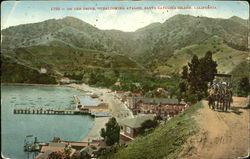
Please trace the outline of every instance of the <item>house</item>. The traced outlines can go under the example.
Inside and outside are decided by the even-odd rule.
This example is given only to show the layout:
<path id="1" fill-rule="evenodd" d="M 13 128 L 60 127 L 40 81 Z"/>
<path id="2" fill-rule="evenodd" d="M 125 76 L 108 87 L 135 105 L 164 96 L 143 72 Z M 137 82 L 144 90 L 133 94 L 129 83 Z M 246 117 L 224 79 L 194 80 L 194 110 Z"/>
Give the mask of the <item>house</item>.
<path id="1" fill-rule="evenodd" d="M 125 92 L 124 91 L 120 91 L 119 90 L 115 91 L 116 95 L 115 93 L 116 98 L 120 100 L 121 102 L 122 100 L 122 98 L 125 97 Z"/>
<path id="2" fill-rule="evenodd" d="M 57 143 L 51 142 L 50 142 L 48 146 L 44 146 L 42 147 L 41 152 L 43 153 L 47 151 L 52 151 L 53 152 L 58 151 L 62 151 L 63 152 L 65 148 L 66 146 L 67 148 L 67 143 L 59 143 L 55 142 Z"/>
<path id="3" fill-rule="evenodd" d="M 47 73 L 47 69 L 43 67 L 40 68 L 40 73 L 43 74 Z"/>
<path id="4" fill-rule="evenodd" d="M 68 83 L 78 82 L 76 80 L 70 79 L 68 77 L 64 77 L 62 78 L 58 81 L 62 84 L 70 84 Z"/>
<path id="5" fill-rule="evenodd" d="M 141 93 L 132 93 L 131 96 L 134 97 L 142 97 Z"/>
<path id="6" fill-rule="evenodd" d="M 69 84 L 70 83 L 70 79 L 66 77 L 64 77 L 60 79 L 60 82 L 63 83 Z"/>
<path id="7" fill-rule="evenodd" d="M 54 137 L 52 141 L 48 143 L 47 142 L 45 146 L 44 144 L 41 149 L 39 154 L 34 158 L 37 159 L 47 159 L 52 152 L 56 152 L 63 153 L 66 151 L 64 150 L 70 150 L 70 157 L 71 157 L 76 153 L 80 152 L 82 149 L 86 150 L 88 150 L 83 148 L 89 147 L 93 148 L 104 147 L 107 145 L 103 144 L 103 141 L 99 140 L 93 140 L 90 142 L 85 142 L 67 141 L 63 141 L 59 138 L 58 137 Z M 94 153 L 96 151 L 95 149 Z"/>
<path id="8" fill-rule="evenodd" d="M 118 90 L 114 92 L 117 94 L 123 94 L 125 92 L 123 91 Z"/>
<path id="9" fill-rule="evenodd" d="M 163 88 L 157 88 L 156 91 L 160 93 L 166 93 L 166 90 Z"/>
<path id="10" fill-rule="evenodd" d="M 128 107 L 132 110 L 134 114 L 153 114 L 161 116 L 163 119 L 167 120 L 175 116 L 186 109 L 187 105 L 186 104 L 182 102 L 180 103 L 177 99 L 163 98 L 130 98 L 128 103 Z"/>
<path id="11" fill-rule="evenodd" d="M 87 154 L 92 158 L 97 158 L 99 154 L 100 149 L 107 147 L 107 146 L 104 140 L 92 140 L 92 143 L 91 144 L 80 149 L 76 151 L 73 155 L 75 158 L 79 158 L 81 155 L 81 153 L 85 152 Z M 94 143 L 99 143 L 97 144 L 92 144 Z"/>
<path id="12" fill-rule="evenodd" d="M 49 142 L 49 144 L 45 146 L 43 146 L 40 152 L 35 158 L 36 159 L 47 159 L 52 152 L 62 152 L 62 154 L 65 150 L 66 149 L 70 149 L 71 152 L 70 155 L 71 156 L 74 154 L 76 150 L 69 145 L 69 144 L 61 142 Z"/>
<path id="13" fill-rule="evenodd" d="M 134 109 L 136 109 L 142 104 L 159 105 L 162 104 L 168 104 L 172 105 L 179 104 L 178 100 L 177 99 L 165 98 L 152 98 L 136 97 L 130 97 L 132 98 L 128 98 L 129 108 L 133 110 Z"/>
<path id="14" fill-rule="evenodd" d="M 117 86 L 121 86 L 121 83 L 119 78 L 115 83 L 114 85 Z"/>
<path id="15" fill-rule="evenodd" d="M 134 140 L 134 139 L 137 135 L 138 134 L 138 130 L 141 126 L 142 123 L 147 120 L 153 120 L 154 116 L 155 115 L 145 115 L 141 116 L 138 116 L 134 118 L 122 120 L 120 124 L 122 125 L 122 129 L 120 133 L 120 142 L 123 143 L 128 142 L 126 141 Z"/>

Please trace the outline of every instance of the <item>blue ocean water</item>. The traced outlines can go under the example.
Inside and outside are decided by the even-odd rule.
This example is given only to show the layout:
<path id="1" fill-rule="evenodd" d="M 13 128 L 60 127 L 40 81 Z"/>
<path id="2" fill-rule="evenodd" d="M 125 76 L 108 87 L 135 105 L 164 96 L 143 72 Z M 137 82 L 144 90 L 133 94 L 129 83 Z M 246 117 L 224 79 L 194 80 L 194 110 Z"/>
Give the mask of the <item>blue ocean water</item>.
<path id="1" fill-rule="evenodd" d="M 86 93 L 72 88 L 67 87 L 41 86 L 1 86 L 1 127 L 2 125 L 1 134 L 1 150 L 3 155 L 12 159 L 27 159 L 27 153 L 23 152 L 24 141 L 28 135 L 33 135 L 33 137 L 38 137 L 38 141 L 45 142 L 51 141 L 53 137 L 59 137 L 63 140 L 74 141 L 80 141 L 88 132 L 91 128 L 93 123 L 93 118 L 87 115 L 51 115 L 13 114 L 13 108 L 36 108 L 59 109 L 75 109 L 75 103 L 74 105 L 73 95 L 82 95 L 82 96 Z"/>

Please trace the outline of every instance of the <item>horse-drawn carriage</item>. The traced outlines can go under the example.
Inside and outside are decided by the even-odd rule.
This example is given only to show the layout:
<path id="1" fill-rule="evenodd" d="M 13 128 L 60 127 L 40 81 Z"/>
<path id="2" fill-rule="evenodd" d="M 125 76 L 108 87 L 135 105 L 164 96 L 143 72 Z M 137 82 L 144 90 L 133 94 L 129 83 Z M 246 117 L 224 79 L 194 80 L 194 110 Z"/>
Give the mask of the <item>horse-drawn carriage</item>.
<path id="1" fill-rule="evenodd" d="M 208 88 L 208 103 L 210 109 L 211 107 L 214 111 L 216 109 L 219 110 L 226 111 L 230 108 L 232 100 L 232 88 L 231 79 L 231 75 L 227 74 L 215 74 L 215 78 L 212 83 L 209 83 Z"/>

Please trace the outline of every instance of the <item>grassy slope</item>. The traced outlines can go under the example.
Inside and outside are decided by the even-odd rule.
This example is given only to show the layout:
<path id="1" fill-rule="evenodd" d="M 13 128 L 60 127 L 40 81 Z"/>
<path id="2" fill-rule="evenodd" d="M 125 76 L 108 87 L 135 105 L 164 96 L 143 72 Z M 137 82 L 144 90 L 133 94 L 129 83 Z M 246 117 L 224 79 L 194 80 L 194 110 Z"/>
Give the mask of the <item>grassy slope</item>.
<path id="1" fill-rule="evenodd" d="M 4 81 L 13 82 L 26 82 L 33 77 L 32 73 L 28 72 L 38 72 L 41 67 L 45 67 L 47 69 L 49 76 L 56 76 L 58 80 L 63 76 L 70 75 L 77 75 L 83 79 L 87 79 L 90 75 L 90 73 L 98 74 L 103 73 L 108 77 L 112 76 L 114 74 L 114 70 L 128 74 L 134 73 L 139 74 L 137 73 L 143 70 L 137 65 L 137 63 L 125 56 L 117 54 L 85 49 L 74 48 L 62 42 L 58 41 L 52 41 L 52 42 L 42 45 L 33 46 L 29 47 L 17 48 L 11 51 L 3 52 L 2 57 L 6 58 L 7 56 L 11 63 L 17 63 L 17 69 L 25 66 L 24 71 L 18 71 L 13 64 L 8 64 L 4 60 L 4 69 L 2 69 Z M 26 75 L 25 79 L 20 77 L 20 72 Z M 40 78 L 45 80 L 46 84 L 46 78 Z M 14 70 L 11 72 L 8 70 Z M 74 77 L 71 78 L 75 79 Z"/>
<path id="2" fill-rule="evenodd" d="M 236 67 L 235 66 L 234 71 L 233 69 L 231 73 L 234 77 L 238 78 L 236 77 L 241 77 L 246 76 L 250 77 L 250 69 L 249 71 L 250 66 L 250 62 L 248 61 L 244 61 Z"/>
<path id="3" fill-rule="evenodd" d="M 37 23 L 20 25 L 2 30 L 3 38 L 3 48 L 8 49 L 22 47 L 33 46 L 47 43 L 56 40 L 63 42 L 68 45 L 79 48 L 119 53 L 133 57 L 139 61 L 143 65 L 153 69 L 155 68 L 154 63 L 158 64 L 165 60 L 174 53 L 175 50 L 202 42 L 212 35 L 216 35 L 223 38 L 228 43 L 232 43 L 231 46 L 241 46 L 245 48 L 247 45 L 247 34 L 248 30 L 247 21 L 236 17 L 229 19 L 216 19 L 204 17 L 196 17 L 188 15 L 175 15 L 167 20 L 163 23 L 154 23 L 149 25 L 134 32 L 125 32 L 114 30 L 101 30 L 74 17 L 66 17 L 58 20 L 52 19 Z"/>
<path id="4" fill-rule="evenodd" d="M 41 74 L 37 71 L 39 70 L 32 69 L 23 65 L 19 64 L 8 58 L 3 58 L 2 56 L 1 75 L 1 82 L 6 83 L 30 83 L 53 84 L 57 83 L 55 77 L 51 76 L 47 74 Z"/>
<path id="5" fill-rule="evenodd" d="M 12 59 L 30 67 L 36 68 L 38 69 L 43 66 L 52 70 L 56 70 L 62 73 L 80 71 L 86 68 L 93 69 L 106 69 L 111 70 L 115 69 L 120 70 L 118 69 L 125 70 L 141 70 L 136 63 L 128 58 L 122 55 L 118 55 L 113 53 L 106 53 L 98 51 L 79 49 L 73 48 L 59 41 L 54 41 L 46 45 L 41 45 L 16 49 L 11 52 L 3 53 Z"/>
<path id="6" fill-rule="evenodd" d="M 169 74 L 175 72 L 181 72 L 183 66 L 187 64 L 187 62 L 191 60 L 192 56 L 195 54 L 199 57 L 200 57 L 204 56 L 206 52 L 210 50 L 211 51 L 213 52 L 213 59 L 217 62 L 218 66 L 217 68 L 220 73 L 228 73 L 232 71 L 235 67 L 244 61 L 245 61 L 248 56 L 249 55 L 245 52 L 236 50 L 231 48 L 224 44 L 222 40 L 217 37 L 213 37 L 200 44 L 193 45 L 186 47 L 183 48 L 179 50 L 175 51 L 174 55 L 168 59 L 165 63 L 157 68 L 162 74 Z"/>
<path id="7" fill-rule="evenodd" d="M 119 70 L 119 67 L 126 67 L 135 68 L 137 67 L 136 63 L 128 59 L 127 57 L 119 55 L 115 55 L 110 53 L 105 53 L 94 51 L 78 49 L 74 49 L 69 47 L 66 47 L 62 45 L 63 46 L 38 46 L 30 47 L 23 49 L 17 49 L 16 51 L 18 55 L 19 56 L 23 56 L 19 58 L 26 58 L 26 60 L 31 60 L 35 62 L 36 63 L 35 59 L 30 59 L 29 57 L 25 57 L 26 55 L 24 54 L 31 54 L 36 57 L 38 57 L 41 59 L 38 61 L 45 61 L 50 64 L 57 66 L 58 65 L 68 64 L 83 65 L 91 67 L 99 67 L 110 68 L 111 65 L 115 65 Z"/>
<path id="8" fill-rule="evenodd" d="M 195 120 L 192 117 L 198 109 L 202 107 L 202 103 L 198 103 L 190 107 L 183 113 L 170 120 L 170 121 L 162 125 L 157 128 L 151 133 L 143 137 L 137 137 L 134 141 L 129 143 L 127 147 L 120 150 L 116 153 L 110 156 L 113 159 L 159 159 L 176 158 L 181 149 L 181 145 L 186 141 L 188 137 L 194 134 L 198 130 L 195 124 Z"/>
<path id="9" fill-rule="evenodd" d="M 231 73 L 233 77 L 232 80 L 233 88 L 235 95 L 236 93 L 236 89 L 237 91 L 238 84 L 241 78 L 246 77 L 250 77 L 250 61 L 244 61 L 241 63 L 230 72 L 230 75 Z"/>

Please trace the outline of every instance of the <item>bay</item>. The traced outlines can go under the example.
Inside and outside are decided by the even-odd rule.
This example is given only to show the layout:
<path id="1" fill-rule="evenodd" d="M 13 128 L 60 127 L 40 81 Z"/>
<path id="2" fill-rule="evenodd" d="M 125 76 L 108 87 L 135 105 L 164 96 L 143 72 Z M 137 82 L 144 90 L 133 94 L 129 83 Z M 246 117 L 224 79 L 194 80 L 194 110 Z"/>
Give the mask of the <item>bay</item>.
<path id="1" fill-rule="evenodd" d="M 23 152 L 24 140 L 34 140 L 33 136 L 34 137 L 38 137 L 38 141 L 45 142 L 51 141 L 53 137 L 59 137 L 63 140 L 70 141 L 80 141 L 88 132 L 91 128 L 93 123 L 93 118 L 87 115 L 48 115 L 26 114 L 13 114 L 13 108 L 34 108 L 57 109 L 75 109 L 75 105 L 73 99 L 73 95 L 80 95 L 84 96 L 86 92 L 67 87 L 47 86 L 1 86 L 1 127 L 2 125 L 1 134 L 1 142 L 2 154 L 6 157 L 13 159 L 27 159 L 27 153 Z M 32 138 L 25 138 L 29 135 L 33 135 Z"/>

